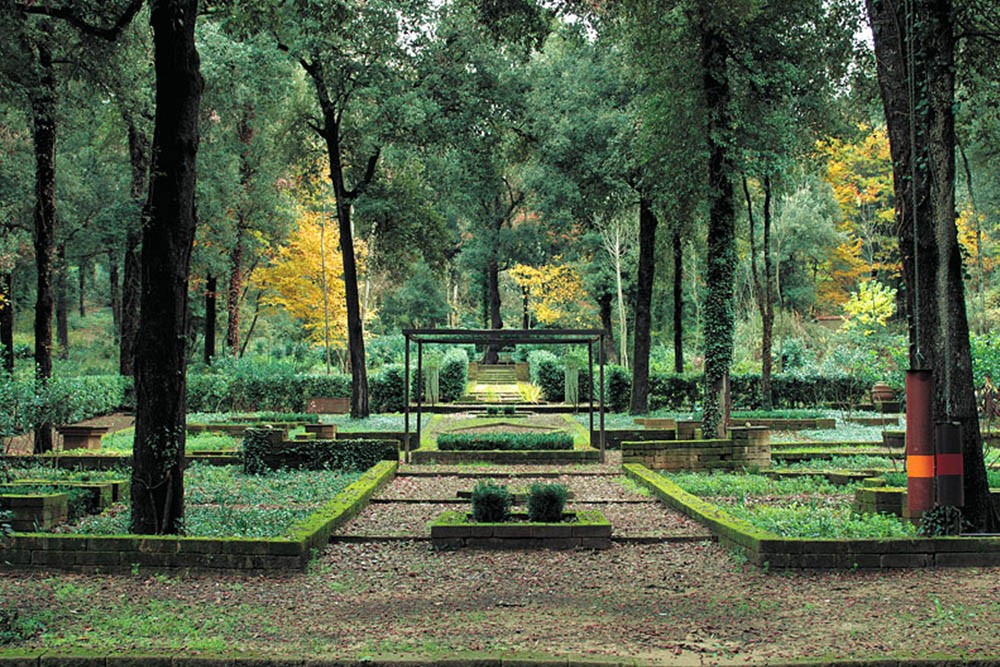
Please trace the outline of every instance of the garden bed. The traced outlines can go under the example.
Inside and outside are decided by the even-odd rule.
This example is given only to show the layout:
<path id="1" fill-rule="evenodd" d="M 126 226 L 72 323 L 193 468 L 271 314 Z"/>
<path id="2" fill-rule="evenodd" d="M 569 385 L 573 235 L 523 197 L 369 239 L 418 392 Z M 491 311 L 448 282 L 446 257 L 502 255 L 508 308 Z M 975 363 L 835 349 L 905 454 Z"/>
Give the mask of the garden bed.
<path id="1" fill-rule="evenodd" d="M 470 514 L 464 511 L 445 511 L 431 525 L 431 541 L 436 548 L 461 548 L 465 547 L 499 549 L 570 549 L 574 548 L 603 549 L 611 548 L 612 526 L 599 510 L 565 511 L 563 521 L 559 523 L 541 523 L 528 521 L 525 513 L 512 513 L 511 521 L 499 523 L 479 523 L 472 520 Z"/>

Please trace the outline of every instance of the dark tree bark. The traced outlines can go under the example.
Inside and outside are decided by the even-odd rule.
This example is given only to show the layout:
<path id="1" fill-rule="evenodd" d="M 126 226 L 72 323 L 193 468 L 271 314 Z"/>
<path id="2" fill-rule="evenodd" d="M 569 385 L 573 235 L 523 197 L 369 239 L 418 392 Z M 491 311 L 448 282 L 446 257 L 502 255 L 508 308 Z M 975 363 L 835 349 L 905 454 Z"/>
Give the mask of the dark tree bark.
<path id="1" fill-rule="evenodd" d="M 730 409 L 730 368 L 733 354 L 734 324 L 733 292 L 735 259 L 735 215 L 732 178 L 734 171 L 731 155 L 728 150 L 728 139 L 732 133 L 729 105 L 730 89 L 728 70 L 729 46 L 724 35 L 703 17 L 700 39 L 703 84 L 707 121 L 709 200 L 710 211 L 707 238 L 707 288 L 704 323 L 705 358 L 704 433 L 707 438 L 726 438 Z"/>
<path id="2" fill-rule="evenodd" d="M 3 347 L 3 367 L 9 374 L 14 372 L 14 360 L 13 339 L 14 317 L 13 281 L 11 272 L 0 272 L 0 294 L 6 300 L 0 304 L 0 343 Z"/>
<path id="3" fill-rule="evenodd" d="M 252 122 L 254 115 L 253 107 L 248 105 L 241 116 L 237 131 L 238 137 L 242 147 L 240 157 L 240 168 L 241 188 L 245 199 L 237 209 L 236 232 L 234 243 L 229 255 L 230 265 L 227 293 L 227 317 L 226 346 L 232 356 L 238 356 L 240 348 L 240 307 L 242 299 L 245 276 L 244 261 L 244 250 L 245 238 L 249 225 L 249 200 L 248 193 L 253 173 L 253 169 L 250 159 L 250 147 L 254 134 Z"/>
<path id="4" fill-rule="evenodd" d="M 499 264 L 495 252 L 490 257 L 487 264 L 487 284 L 489 319 L 489 329 L 503 329 L 503 323 L 501 312 L 501 299 L 499 287 Z M 487 345 L 483 363 L 488 364 L 496 364 L 499 359 L 499 347 L 495 345 Z"/>
<path id="5" fill-rule="evenodd" d="M 328 89 L 322 64 L 317 57 L 311 62 L 300 60 L 301 65 L 312 80 L 323 117 L 323 125 L 318 131 L 326 143 L 331 169 L 330 176 L 334 192 L 342 258 L 347 318 L 348 354 L 352 378 L 351 415 L 355 418 L 366 418 L 370 413 L 363 325 L 358 285 L 357 267 L 351 222 L 351 206 L 373 180 L 380 155 L 380 149 L 376 149 L 369 158 L 364 173 L 353 188 L 349 188 L 346 183 L 340 121 L 343 109 L 338 108 Z"/>
<path id="6" fill-rule="evenodd" d="M 121 305 L 120 282 L 120 272 L 118 258 L 113 248 L 109 248 L 107 253 L 109 272 L 109 298 L 113 321 L 113 327 L 116 340 L 120 340 L 121 328 Z"/>
<path id="7" fill-rule="evenodd" d="M 205 322 L 204 343 L 203 360 L 206 365 L 211 365 L 216 349 L 216 333 L 217 279 L 214 275 L 209 274 L 206 281 L 205 298 Z"/>
<path id="8" fill-rule="evenodd" d="M 150 188 L 144 215 L 141 261 L 140 327 L 136 341 L 135 385 L 137 406 L 133 456 L 132 493 L 132 531 L 139 534 L 177 534 L 183 527 L 183 469 L 185 438 L 185 387 L 189 265 L 195 228 L 194 204 L 198 139 L 198 112 L 203 85 L 194 37 L 198 0 L 154 0 L 150 20 L 153 29 L 156 84 L 156 107 Z"/>
<path id="9" fill-rule="evenodd" d="M 521 286 L 522 294 L 522 328 L 526 330 L 531 328 L 530 307 L 530 288 L 527 286 Z"/>
<path id="10" fill-rule="evenodd" d="M 86 277 L 89 266 L 89 262 L 86 260 L 81 260 L 78 269 L 78 311 L 81 318 L 86 317 L 85 295 L 86 297 Z"/>
<path id="11" fill-rule="evenodd" d="M 954 192 L 955 166 L 954 91 L 955 44 L 952 3 L 948 0 L 916 0 L 905 5 L 877 0 L 866 1 L 873 28 L 879 82 L 887 123 L 893 162 L 898 238 L 906 283 L 911 368 L 932 370 L 935 385 L 934 420 L 961 423 L 966 507 L 962 509 L 966 518 L 979 529 L 994 531 L 1000 524 L 988 487 L 972 375 L 968 322 L 965 304 L 961 254 L 957 238 Z"/>
<path id="12" fill-rule="evenodd" d="M 34 328 L 36 383 L 43 389 L 52 374 L 53 264 L 55 252 L 55 217 L 56 93 L 51 51 L 45 40 L 51 36 L 49 32 L 36 45 L 36 54 L 40 77 L 37 85 L 29 95 L 32 115 L 35 162 L 34 246 L 37 271 L 37 287 Z M 37 454 L 52 450 L 52 424 L 46 421 L 35 425 L 33 451 Z"/>
<path id="13" fill-rule="evenodd" d="M 684 369 L 683 340 L 683 241 L 679 230 L 675 228 L 672 239 L 673 269 L 673 327 L 674 349 L 674 373 L 683 373 Z"/>
<path id="14" fill-rule="evenodd" d="M 121 320 L 119 344 L 119 373 L 124 376 L 134 376 L 135 341 L 138 329 L 139 308 L 141 281 L 140 259 L 141 231 L 131 227 L 126 233 L 123 262 Z M 130 196 L 133 201 L 141 204 L 147 193 L 147 180 L 149 173 L 150 150 L 148 138 L 138 126 L 137 121 L 128 113 L 124 113 L 128 132 L 129 157 L 131 171 Z"/>
<path id="15" fill-rule="evenodd" d="M 59 243 L 56 248 L 56 257 L 54 269 L 55 307 L 56 333 L 58 358 L 64 360 L 68 358 L 69 347 L 68 324 L 68 309 L 69 311 L 67 276 L 68 269 L 65 251 L 65 243 Z"/>
<path id="16" fill-rule="evenodd" d="M 635 322 L 633 340 L 633 372 L 630 410 L 631 414 L 644 414 L 648 412 L 649 376 L 649 363 L 652 319 L 651 314 L 652 297 L 655 267 L 655 246 L 657 219 L 652 209 L 652 205 L 648 197 L 641 197 L 639 210 L 638 261 L 636 295 L 634 309 Z"/>

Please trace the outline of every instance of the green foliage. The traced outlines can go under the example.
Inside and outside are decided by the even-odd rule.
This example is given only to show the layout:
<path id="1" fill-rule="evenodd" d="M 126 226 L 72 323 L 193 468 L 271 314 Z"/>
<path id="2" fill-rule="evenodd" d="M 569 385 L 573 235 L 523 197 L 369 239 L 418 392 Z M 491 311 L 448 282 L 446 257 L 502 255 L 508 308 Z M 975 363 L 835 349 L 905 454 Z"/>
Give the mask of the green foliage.
<path id="1" fill-rule="evenodd" d="M 529 371 L 531 383 L 541 388 L 546 400 L 550 402 L 562 402 L 564 398 L 564 373 L 558 358 L 555 354 L 545 350 L 534 350 L 528 354 Z"/>
<path id="2" fill-rule="evenodd" d="M 777 408 L 802 408 L 815 407 L 830 403 L 853 402 L 863 397 L 870 385 L 864 379 L 847 374 L 824 375 L 793 372 L 772 375 L 773 406 Z M 651 409 L 691 407 L 698 405 L 701 395 L 703 378 L 698 375 L 652 374 L 650 378 L 650 405 Z M 731 394 L 734 407 L 746 410 L 756 410 L 762 406 L 759 374 L 731 375 Z"/>
<path id="3" fill-rule="evenodd" d="M 793 502 L 781 505 L 755 505 L 751 507 L 743 504 L 728 505 L 725 510 L 736 517 L 747 521 L 756 527 L 785 537 L 833 539 L 877 539 L 911 537 L 917 536 L 917 529 L 908 522 L 902 521 L 896 517 L 880 514 L 859 514 L 852 512 L 848 506 L 835 506 L 816 500 L 805 502 Z"/>
<path id="4" fill-rule="evenodd" d="M 562 521 L 563 513 L 568 495 L 568 489 L 563 484 L 533 484 L 530 489 L 527 504 L 529 520 L 533 522 L 556 523 Z"/>
<path id="5" fill-rule="evenodd" d="M 404 410 L 404 368 L 402 364 L 390 364 L 385 366 L 379 371 L 369 376 L 369 407 L 374 412 L 398 412 Z"/>
<path id="6" fill-rule="evenodd" d="M 464 395 L 468 382 L 469 355 L 464 348 L 451 348 L 444 355 L 439 373 L 439 388 L 441 401 L 452 402 Z"/>
<path id="7" fill-rule="evenodd" d="M 920 534 L 932 537 L 955 536 L 962 534 L 965 525 L 961 509 L 953 506 L 938 506 L 924 513 L 921 518 L 920 525 Z"/>
<path id="8" fill-rule="evenodd" d="M 976 388 L 984 386 L 986 378 L 990 378 L 991 382 L 996 386 L 1000 386 L 1000 331 L 993 331 L 980 335 L 974 335 L 970 336 L 974 381 Z"/>
<path id="9" fill-rule="evenodd" d="M 859 283 L 857 291 L 852 292 L 848 300 L 844 305 L 844 311 L 849 318 L 842 328 L 846 331 L 858 329 L 865 335 L 871 335 L 885 328 L 886 324 L 895 312 L 896 290 L 887 286 L 876 280 L 867 280 Z"/>
<path id="10" fill-rule="evenodd" d="M 280 432 L 268 429 L 248 429 L 243 441 L 244 473 L 249 474 L 262 474 L 270 470 L 287 469 L 357 471 L 367 470 L 381 460 L 398 460 L 398 446 L 396 441 L 359 439 L 326 441 L 321 440 L 288 441 L 280 440 Z"/>
<path id="11" fill-rule="evenodd" d="M 44 629 L 44 625 L 37 618 L 26 617 L 15 607 L 4 604 L 0 609 L 0 647 L 12 645 L 31 639 Z"/>
<path id="12" fill-rule="evenodd" d="M 513 502 L 513 497 L 506 486 L 495 485 L 492 481 L 481 481 L 474 486 L 471 496 L 473 515 L 475 521 L 485 523 L 496 523 L 508 520 Z"/>
<path id="13" fill-rule="evenodd" d="M 613 412 L 623 412 L 628 409 L 631 395 L 631 376 L 622 366 L 610 365 L 605 368 L 606 390 L 605 394 L 606 408 Z"/>
<path id="14" fill-rule="evenodd" d="M 513 451 L 561 450 L 572 450 L 574 445 L 573 436 L 566 432 L 542 433 L 502 433 L 444 433 L 438 436 L 437 445 L 439 450 L 488 451 L 492 450 Z"/>
<path id="15" fill-rule="evenodd" d="M 834 485 L 822 476 L 793 477 L 772 479 L 764 475 L 722 472 L 706 473 L 676 473 L 664 475 L 691 494 L 702 497 L 762 497 L 789 496 L 805 494 L 842 494 L 849 487 Z"/>
<path id="16" fill-rule="evenodd" d="M 116 411 L 122 407 L 127 393 L 131 387 L 131 381 L 120 376 L 84 376 L 75 378 L 53 377 L 45 387 L 37 387 L 31 378 L 23 379 L 0 373 L 0 405 L 4 406 L 0 413 L 0 437 L 7 437 L 30 430 L 34 424 L 48 421 L 57 424 L 68 424 Z"/>

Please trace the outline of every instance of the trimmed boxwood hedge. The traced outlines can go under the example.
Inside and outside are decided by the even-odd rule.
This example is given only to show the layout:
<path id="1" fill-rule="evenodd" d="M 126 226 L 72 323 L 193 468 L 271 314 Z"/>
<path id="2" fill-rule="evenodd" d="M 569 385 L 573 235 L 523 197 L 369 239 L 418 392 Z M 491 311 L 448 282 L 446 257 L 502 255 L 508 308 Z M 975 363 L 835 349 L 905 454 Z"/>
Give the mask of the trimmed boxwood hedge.
<path id="1" fill-rule="evenodd" d="M 261 474 L 274 469 L 291 468 L 314 470 L 364 471 L 383 460 L 398 461 L 398 440 L 357 439 L 343 440 L 315 440 L 293 441 L 281 440 L 281 432 L 270 429 L 248 429 L 243 440 L 244 472 L 248 474 Z"/>
<path id="2" fill-rule="evenodd" d="M 498 433 L 445 433 L 438 436 L 437 445 L 439 450 L 484 451 L 496 450 L 509 451 L 563 450 L 572 450 L 574 445 L 573 436 L 566 432 L 544 433 Z"/>

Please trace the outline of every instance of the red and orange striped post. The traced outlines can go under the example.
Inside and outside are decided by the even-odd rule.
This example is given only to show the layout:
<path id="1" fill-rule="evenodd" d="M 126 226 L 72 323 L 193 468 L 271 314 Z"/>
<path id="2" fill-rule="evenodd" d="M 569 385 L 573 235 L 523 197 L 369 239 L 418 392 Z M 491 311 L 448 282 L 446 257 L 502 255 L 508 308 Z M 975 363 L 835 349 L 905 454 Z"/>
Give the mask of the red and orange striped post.
<path id="1" fill-rule="evenodd" d="M 960 422 L 939 422 L 936 426 L 935 438 L 936 456 L 937 504 L 943 506 L 964 507 L 964 462 L 962 450 L 962 431 Z"/>
<path id="2" fill-rule="evenodd" d="M 908 514 L 911 519 L 918 519 L 925 512 L 934 508 L 935 457 L 934 440 L 933 399 L 934 386 L 932 373 L 928 370 L 909 370 L 906 374 L 906 456 L 908 503 Z"/>

